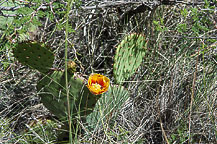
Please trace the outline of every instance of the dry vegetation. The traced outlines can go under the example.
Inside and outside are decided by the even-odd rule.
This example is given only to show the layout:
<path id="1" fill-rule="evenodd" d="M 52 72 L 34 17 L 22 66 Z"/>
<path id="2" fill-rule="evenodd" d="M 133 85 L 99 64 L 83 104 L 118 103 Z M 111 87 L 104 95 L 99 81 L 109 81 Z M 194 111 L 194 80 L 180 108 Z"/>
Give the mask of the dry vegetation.
<path id="1" fill-rule="evenodd" d="M 114 83 L 113 72 L 113 60 L 115 53 L 116 47 L 125 35 L 132 33 L 142 33 L 146 36 L 148 43 L 147 53 L 141 66 L 133 77 L 125 82 L 124 86 L 130 91 L 130 98 L 125 103 L 115 119 L 112 123 L 106 122 L 104 126 L 88 134 L 84 133 L 88 131 L 84 128 L 81 133 L 78 133 L 78 140 L 82 143 L 176 143 L 217 143 L 217 102 L 216 89 L 217 61 L 216 57 L 217 49 L 217 23 L 216 3 L 210 2 L 212 6 L 206 6 L 203 0 L 192 3 L 183 2 L 168 4 L 167 3 L 161 4 L 154 1 L 142 4 L 140 1 L 132 2 L 120 2 L 85 1 L 76 3 L 78 4 L 70 12 L 70 25 L 73 32 L 70 33 L 68 41 L 69 42 L 68 53 L 69 59 L 73 59 L 78 65 L 78 71 L 87 77 L 93 72 L 106 74 Z M 2 44 L 0 54 L 0 122 L 0 143 L 30 143 L 35 140 L 38 143 L 52 143 L 55 138 L 56 129 L 58 129 L 59 122 L 56 121 L 48 126 L 47 121 L 56 119 L 40 102 L 35 88 L 36 82 L 40 79 L 40 75 L 35 71 L 23 66 L 14 59 L 11 50 L 11 44 L 7 41 Z M 66 23 L 61 15 L 57 15 L 52 22 L 48 17 L 40 18 L 42 25 L 37 28 L 37 32 L 32 35 L 31 39 L 46 42 L 52 49 L 55 53 L 55 61 L 54 68 L 64 69 L 64 60 L 65 38 L 64 27 L 59 30 L 56 26 Z M 34 130 L 35 123 L 39 123 L 42 133 Z M 52 135 L 45 135 L 46 131 L 52 131 Z M 62 8 L 58 11 L 63 11 L 66 9 Z M 80 122 L 81 128 L 84 123 Z"/>

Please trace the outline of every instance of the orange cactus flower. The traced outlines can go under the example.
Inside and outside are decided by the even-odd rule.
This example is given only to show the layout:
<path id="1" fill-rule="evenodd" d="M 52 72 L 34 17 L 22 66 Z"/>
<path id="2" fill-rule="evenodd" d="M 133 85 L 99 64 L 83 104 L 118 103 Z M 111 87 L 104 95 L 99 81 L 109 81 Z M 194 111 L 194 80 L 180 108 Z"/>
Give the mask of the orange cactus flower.
<path id="1" fill-rule="evenodd" d="M 88 85 L 87 86 L 91 93 L 95 95 L 98 95 L 103 93 L 107 91 L 108 91 L 110 80 L 108 77 L 98 74 L 91 74 L 89 77 L 88 81 Z"/>

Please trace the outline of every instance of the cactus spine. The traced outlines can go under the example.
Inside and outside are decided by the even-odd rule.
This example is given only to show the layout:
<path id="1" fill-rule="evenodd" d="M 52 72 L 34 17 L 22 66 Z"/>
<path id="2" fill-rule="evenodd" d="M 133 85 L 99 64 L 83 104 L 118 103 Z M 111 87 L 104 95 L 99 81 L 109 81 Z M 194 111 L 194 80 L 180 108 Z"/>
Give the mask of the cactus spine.
<path id="1" fill-rule="evenodd" d="M 26 65 L 30 66 L 32 68 L 37 70 L 42 73 L 47 73 L 50 68 L 52 67 L 54 59 L 54 57 L 53 53 L 46 48 L 46 47 L 39 43 L 35 42 L 32 42 L 31 41 L 27 42 L 19 43 L 13 50 L 14 55 L 17 60 L 23 64 Z"/>

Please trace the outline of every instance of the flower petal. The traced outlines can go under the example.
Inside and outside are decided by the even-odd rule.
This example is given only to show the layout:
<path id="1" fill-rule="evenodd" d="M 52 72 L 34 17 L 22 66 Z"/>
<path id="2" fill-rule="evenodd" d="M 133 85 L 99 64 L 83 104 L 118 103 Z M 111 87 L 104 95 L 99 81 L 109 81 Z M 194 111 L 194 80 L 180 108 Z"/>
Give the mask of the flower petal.
<path id="1" fill-rule="evenodd" d="M 110 79 L 108 77 L 98 74 L 91 74 L 89 77 L 88 81 L 88 85 L 87 86 L 91 93 L 95 95 L 98 95 L 103 93 L 107 91 L 109 87 Z"/>

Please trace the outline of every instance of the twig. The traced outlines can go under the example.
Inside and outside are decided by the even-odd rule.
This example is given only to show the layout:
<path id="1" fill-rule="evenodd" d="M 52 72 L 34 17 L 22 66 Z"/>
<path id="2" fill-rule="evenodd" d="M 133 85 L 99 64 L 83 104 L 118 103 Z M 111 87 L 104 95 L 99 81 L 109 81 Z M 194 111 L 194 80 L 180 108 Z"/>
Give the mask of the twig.
<path id="1" fill-rule="evenodd" d="M 4 10 L 5 11 L 14 11 L 20 8 L 24 7 L 26 6 L 20 6 L 8 7 L 0 6 L 0 11 Z"/>
<path id="2" fill-rule="evenodd" d="M 161 117 L 159 117 L 160 119 L 160 125 L 162 132 L 167 144 L 170 144 L 166 135 L 165 131 L 163 127 L 163 125 Z"/>
<path id="3" fill-rule="evenodd" d="M 160 90 L 159 89 L 160 85 L 157 89 L 156 105 L 157 106 L 158 116 L 160 121 L 160 125 L 163 135 L 164 138 L 167 144 L 169 144 L 169 143 L 165 130 L 164 130 L 162 121 L 161 116 L 160 108 L 159 95 L 160 91 L 159 93 Z M 160 78 L 161 80 L 162 82 L 162 78 Z"/>
<path id="4" fill-rule="evenodd" d="M 142 4 L 140 5 L 134 9 L 132 9 L 126 12 L 121 16 L 120 21 L 123 23 L 129 21 L 131 17 L 132 17 L 136 14 L 138 13 L 142 13 L 146 11 L 147 10 L 151 11 L 153 9 L 147 5 L 143 4 Z"/>
<path id="5" fill-rule="evenodd" d="M 152 6 L 155 5 L 153 6 L 160 5 L 174 5 L 179 4 L 192 5 L 194 6 L 199 5 L 203 5 L 206 3 L 204 2 L 187 2 L 183 0 L 156 0 L 152 1 L 148 0 L 143 0 L 139 1 L 128 1 L 130 2 L 122 1 L 113 1 L 99 2 L 99 3 L 92 6 L 81 6 L 81 8 L 85 10 L 98 9 L 109 8 L 113 7 L 117 7 L 126 5 L 139 4 L 139 5 L 143 4 L 151 6 L 152 4 Z M 211 7 L 212 6 L 216 5 L 215 2 L 210 2 Z"/>
<path id="6" fill-rule="evenodd" d="M 0 10 L 0 16 L 7 17 L 15 17 L 19 15 L 15 14 L 3 14 Z M 20 14 L 20 16 L 21 16 L 21 15 Z"/>
<path id="7" fill-rule="evenodd" d="M 102 4 L 91 6 L 81 6 L 82 9 L 86 10 L 97 9 L 108 8 L 121 6 L 128 5 L 136 4 L 140 4 L 143 2 L 130 2 L 118 1 L 116 2 L 107 2 Z"/>
<path id="8" fill-rule="evenodd" d="M 195 69 L 194 76 L 192 84 L 192 89 L 191 100 L 190 105 L 189 120 L 189 134 L 188 143 L 191 143 L 191 120 L 192 110 L 194 98 L 195 83 L 196 81 L 197 67 L 198 63 L 199 59 L 198 61 L 199 53 L 199 49 L 198 51 L 198 56 L 197 57 Z"/>
<path id="9" fill-rule="evenodd" d="M 217 37 L 192 37 L 178 36 L 163 36 L 166 38 L 181 38 L 194 39 L 217 39 Z"/>

